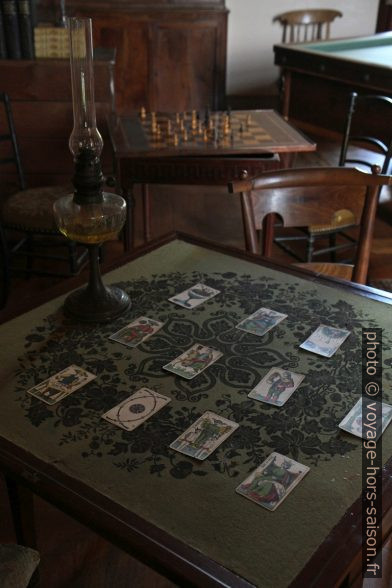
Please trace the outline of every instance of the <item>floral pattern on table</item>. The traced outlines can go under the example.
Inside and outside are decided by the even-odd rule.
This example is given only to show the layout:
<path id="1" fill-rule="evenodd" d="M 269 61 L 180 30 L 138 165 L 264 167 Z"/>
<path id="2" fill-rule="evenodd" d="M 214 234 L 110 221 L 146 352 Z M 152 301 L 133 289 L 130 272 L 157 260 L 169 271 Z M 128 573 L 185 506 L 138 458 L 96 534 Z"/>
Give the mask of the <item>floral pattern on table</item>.
<path id="1" fill-rule="evenodd" d="M 110 456 L 115 466 L 130 472 L 146 466 L 153 475 L 167 474 L 179 478 L 195 475 L 204 476 L 213 470 L 235 478 L 239 474 L 238 463 L 249 464 L 249 472 L 260 464 L 272 450 L 314 465 L 338 455 L 345 455 L 358 447 L 358 441 L 338 429 L 337 424 L 356 402 L 361 378 L 360 334 L 363 326 L 376 326 L 369 317 L 344 300 L 332 304 L 313 286 L 302 287 L 300 281 L 286 287 L 273 278 L 254 278 L 248 275 L 191 272 L 166 274 L 117 284 L 129 293 L 133 305 L 128 317 L 103 326 L 75 325 L 63 317 L 61 311 L 49 316 L 25 338 L 25 352 L 17 375 L 18 399 L 34 427 L 51 426 L 56 430 L 60 445 L 76 445 L 86 460 Z M 241 425 L 205 462 L 199 463 L 170 449 L 169 444 L 206 410 L 212 410 Z M 132 432 L 123 431 L 100 418 L 102 414 L 129 396 L 144 385 L 171 397 L 172 401 L 151 419 Z M 84 388 L 51 407 L 24 393 L 28 388 L 71 364 L 80 365 L 99 377 Z M 271 367 L 283 367 L 297 372 L 300 364 L 306 367 L 304 382 L 284 406 L 279 408 L 252 400 L 246 396 Z M 182 379 L 162 370 L 163 366 L 196 342 L 220 350 L 224 355 L 193 380 Z M 334 357 L 327 359 L 300 350 L 299 345 L 320 323 L 320 317 L 329 324 L 350 330 L 352 334 Z M 150 316 L 166 323 L 158 333 L 132 350 L 107 338 L 128 322 L 141 315 Z M 261 338 L 234 328 L 242 319 L 261 307 L 268 307 L 288 315 L 286 319 Z M 171 304 L 167 299 L 199 281 L 221 291 L 219 295 L 190 311 Z M 391 365 L 391 337 L 384 332 L 383 349 L 385 366 Z"/>

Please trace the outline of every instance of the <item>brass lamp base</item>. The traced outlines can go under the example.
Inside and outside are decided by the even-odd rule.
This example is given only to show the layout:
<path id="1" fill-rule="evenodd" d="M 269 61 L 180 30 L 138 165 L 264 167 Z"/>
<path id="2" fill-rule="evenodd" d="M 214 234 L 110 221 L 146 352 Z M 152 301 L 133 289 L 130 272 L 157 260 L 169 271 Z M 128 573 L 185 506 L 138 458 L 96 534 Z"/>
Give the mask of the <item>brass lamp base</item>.
<path id="1" fill-rule="evenodd" d="M 98 249 L 98 245 L 89 245 L 90 265 L 90 269 L 89 282 L 87 286 L 72 293 L 66 298 L 64 305 L 64 311 L 66 315 L 78 320 L 79 322 L 98 323 L 108 322 L 118 317 L 131 307 L 131 301 L 128 295 L 121 289 L 117 287 L 108 287 L 103 284 L 99 270 Z"/>

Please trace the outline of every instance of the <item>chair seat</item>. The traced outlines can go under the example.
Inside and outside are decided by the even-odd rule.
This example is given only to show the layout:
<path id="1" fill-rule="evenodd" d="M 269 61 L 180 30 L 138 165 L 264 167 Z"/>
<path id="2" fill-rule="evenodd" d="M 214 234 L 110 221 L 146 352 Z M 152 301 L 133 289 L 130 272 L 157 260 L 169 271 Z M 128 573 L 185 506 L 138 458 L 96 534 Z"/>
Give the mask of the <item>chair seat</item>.
<path id="1" fill-rule="evenodd" d="M 57 234 L 58 230 L 54 220 L 53 209 L 53 203 L 59 198 L 68 194 L 73 193 L 73 187 L 70 183 L 66 185 L 38 187 L 20 191 L 7 197 L 3 205 L 1 215 L 4 226 L 8 228 L 30 232 L 37 232 L 53 234 Z"/>
<path id="2" fill-rule="evenodd" d="M 32 576 L 40 561 L 39 553 L 33 549 L 19 545 L 9 544 L 2 544 L 0 547 L 0 586 L 10 588 L 26 588 Z"/>
<path id="3" fill-rule="evenodd" d="M 331 223 L 325 224 L 315 224 L 308 227 L 309 233 L 318 234 L 326 233 L 331 232 L 336 232 L 338 228 L 339 231 L 350 227 L 355 225 L 355 220 L 354 216 L 351 211 L 345 209 L 337 211 L 334 215 Z"/>
<path id="4" fill-rule="evenodd" d="M 328 275 L 334 277 L 351 281 L 352 280 L 353 270 L 354 266 L 349 264 L 334 263 L 322 262 L 317 263 L 313 262 L 308 263 L 300 263 L 292 264 L 298 267 L 302 268 L 313 272 L 317 274 L 321 274 Z"/>

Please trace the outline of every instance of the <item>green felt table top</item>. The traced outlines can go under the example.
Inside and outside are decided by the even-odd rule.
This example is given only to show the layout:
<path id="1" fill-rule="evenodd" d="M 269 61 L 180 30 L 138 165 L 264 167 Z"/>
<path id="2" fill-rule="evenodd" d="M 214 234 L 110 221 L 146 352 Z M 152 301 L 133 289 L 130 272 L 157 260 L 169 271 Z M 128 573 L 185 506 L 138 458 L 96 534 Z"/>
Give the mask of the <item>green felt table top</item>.
<path id="1" fill-rule="evenodd" d="M 0 436 L 89 486 L 258 586 L 279 588 L 289 584 L 359 495 L 361 486 L 361 441 L 336 427 L 361 394 L 361 328 L 383 327 L 383 364 L 389 368 L 392 362 L 392 318 L 389 306 L 330 286 L 323 285 L 181 241 L 174 241 L 104 276 L 107 282 L 118 284 L 129 292 L 134 304 L 128 314 L 105 326 L 80 326 L 63 317 L 61 297 L 0 326 Z M 235 487 L 273 451 L 278 451 L 310 467 L 310 472 L 275 512 L 267 511 L 235 493 Z M 171 442 L 207 409 L 241 424 L 235 433 L 202 463 L 169 449 Z M 101 419 L 101 415 L 144 385 L 172 398 L 166 407 L 133 432 L 126 432 Z M 56 405 L 48 406 L 26 394 L 27 389 L 73 363 L 97 374 L 97 378 Z M 284 367 L 305 375 L 304 383 L 280 409 L 248 398 L 247 394 L 271 367 Z M 198 341 L 221 351 L 222 357 L 195 379 L 187 381 L 162 370 L 162 366 Z M 299 345 L 321 323 L 349 329 L 352 333 L 333 358 L 327 359 L 299 349 Z M 165 322 L 160 332 L 132 350 L 107 337 L 141 314 Z M 243 318 L 262 306 L 285 313 L 289 317 L 262 338 L 234 329 Z M 220 290 L 221 294 L 191 311 L 167 302 L 169 297 L 200 281 Z M 382 435 L 385 460 L 392 452 L 392 425 Z M 391 375 L 384 369 L 384 401 L 392 402 Z"/>
<path id="2" fill-rule="evenodd" d="M 334 58 L 357 62 L 364 64 L 375 65 L 388 68 L 392 67 L 392 33 L 384 33 L 382 34 L 365 37 L 331 40 L 321 42 L 307 43 L 300 46 L 299 48 L 307 51 L 319 53 L 322 58 L 323 55 Z"/>

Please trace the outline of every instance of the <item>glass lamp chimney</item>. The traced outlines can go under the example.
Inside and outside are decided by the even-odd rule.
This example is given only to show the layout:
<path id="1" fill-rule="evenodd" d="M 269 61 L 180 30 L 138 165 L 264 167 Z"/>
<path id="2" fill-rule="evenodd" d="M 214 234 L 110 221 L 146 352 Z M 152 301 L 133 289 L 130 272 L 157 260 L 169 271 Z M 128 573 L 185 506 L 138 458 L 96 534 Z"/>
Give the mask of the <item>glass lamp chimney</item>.
<path id="1" fill-rule="evenodd" d="M 75 158 L 83 149 L 92 150 L 99 159 L 103 146 L 103 141 L 96 125 L 96 118 L 94 94 L 93 50 L 92 37 L 92 22 L 90 18 L 67 18 L 68 29 L 69 27 L 71 76 L 74 125 L 69 141 L 69 148 Z"/>

